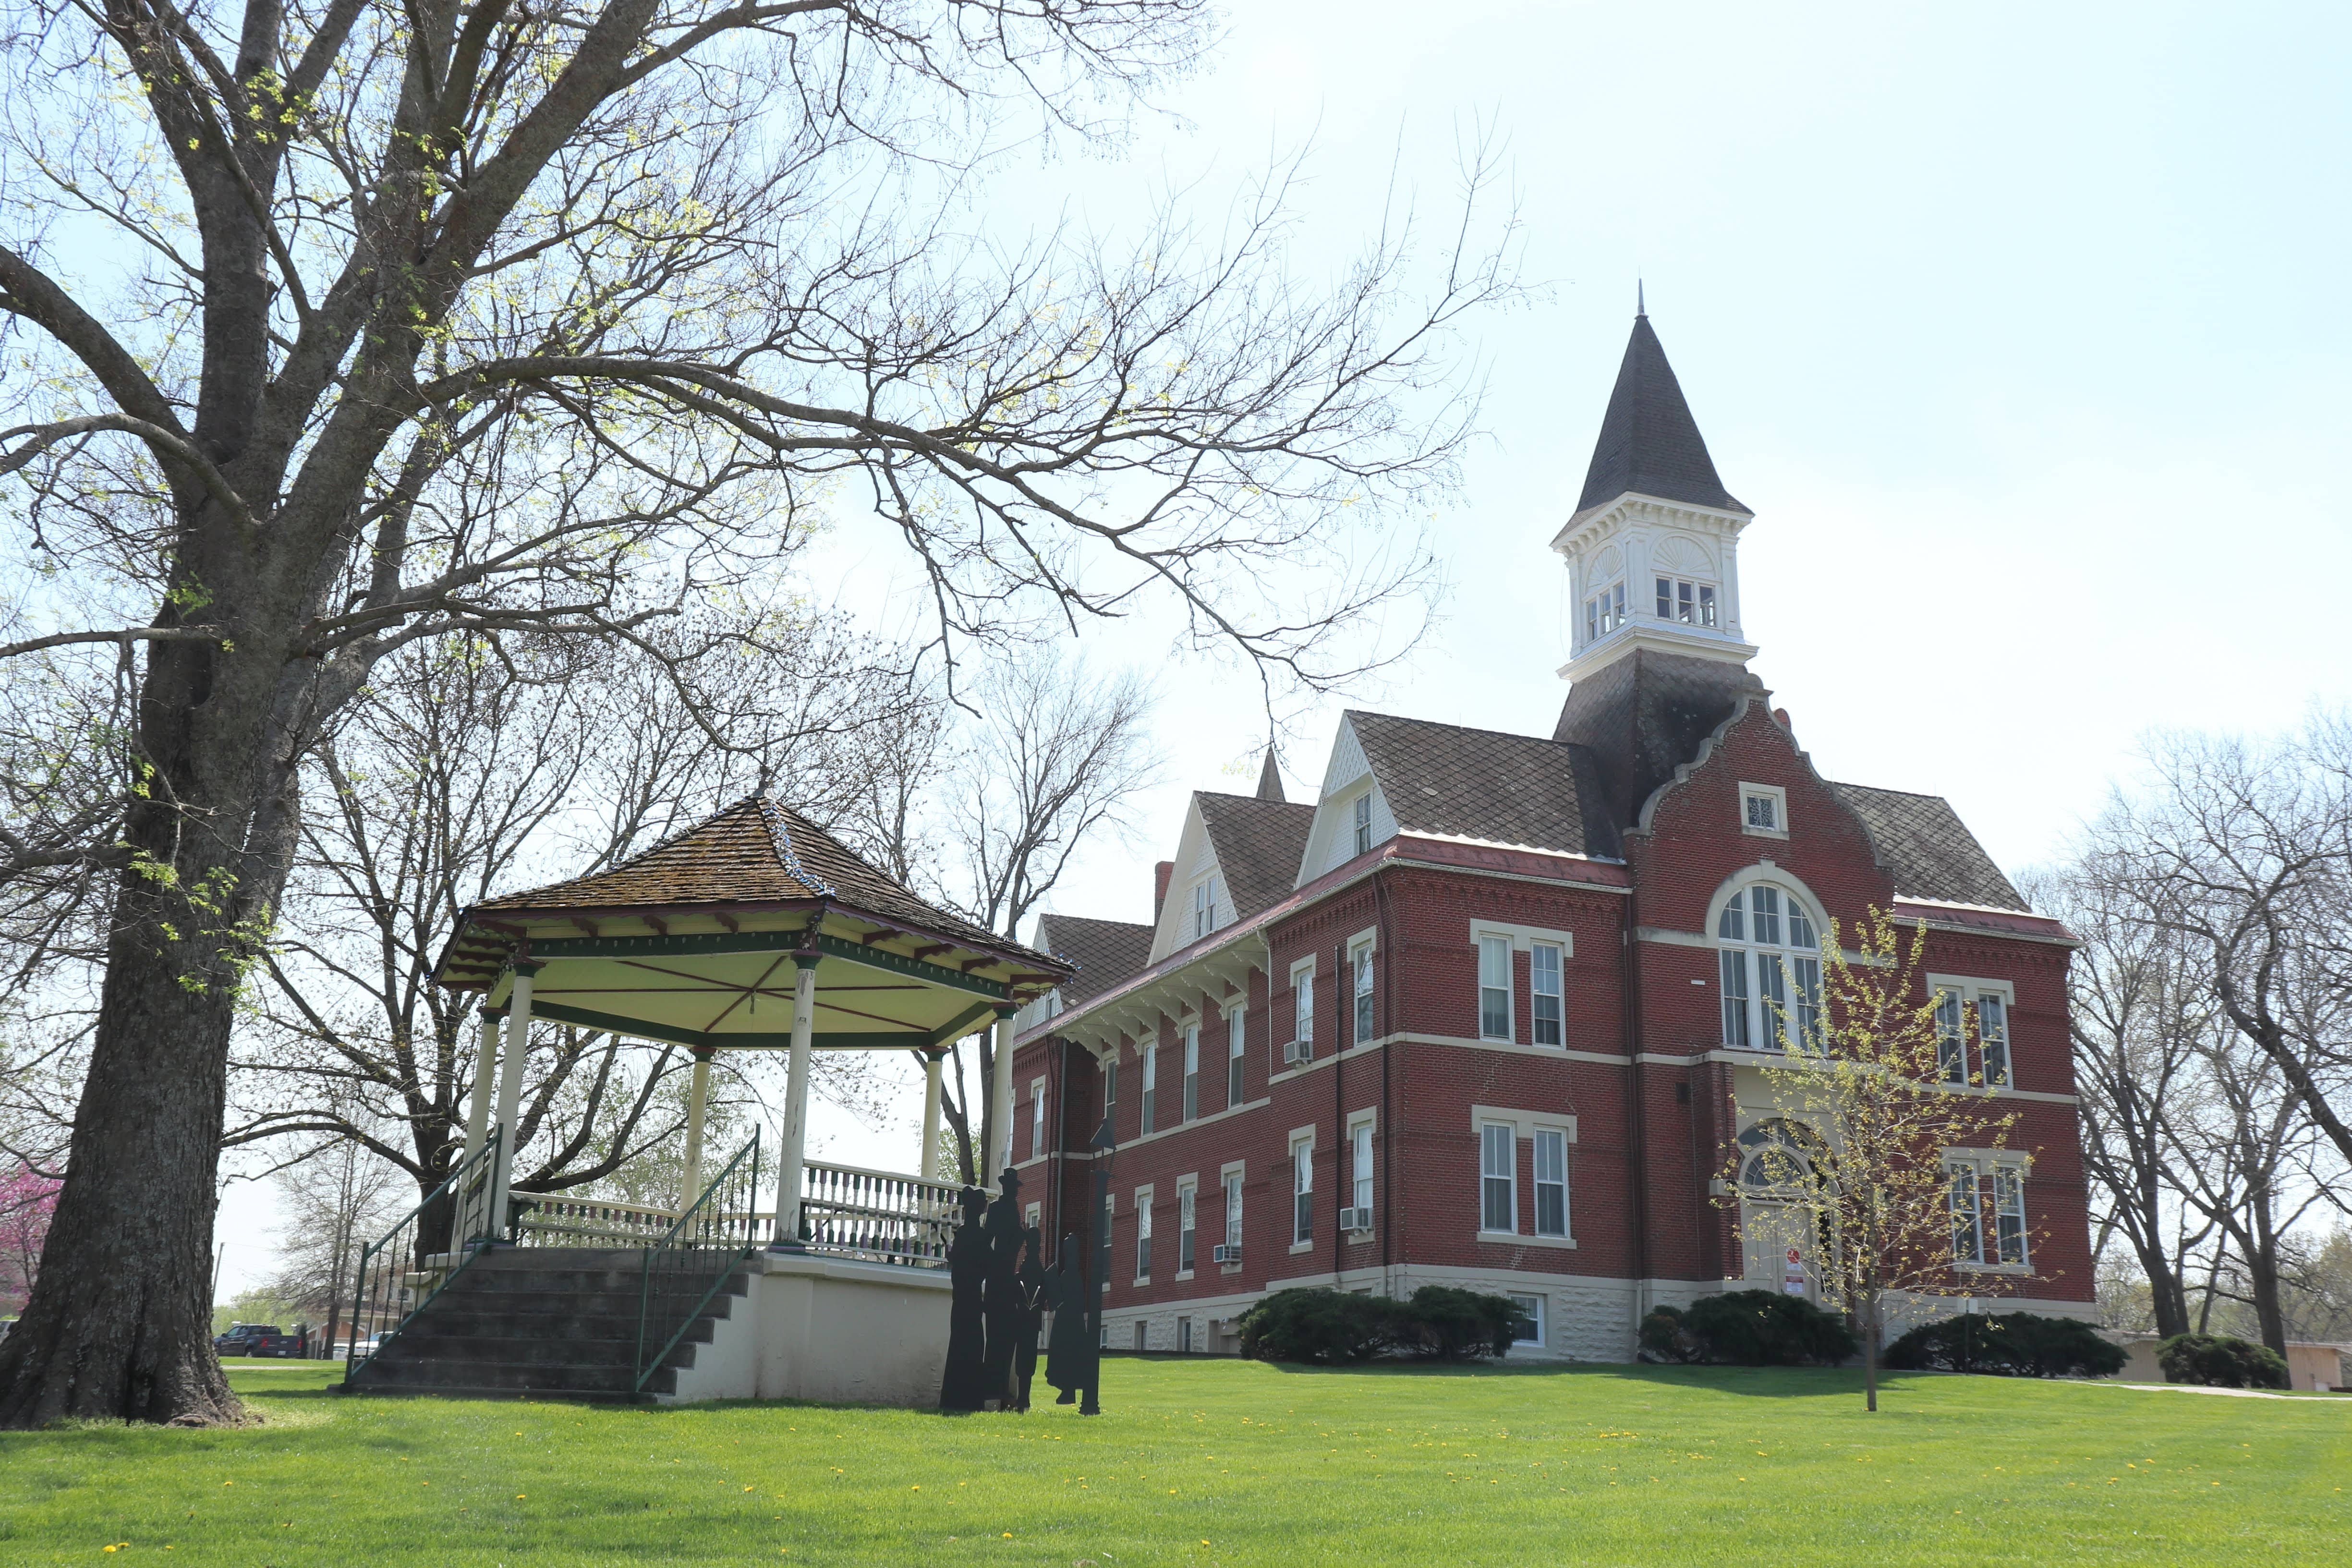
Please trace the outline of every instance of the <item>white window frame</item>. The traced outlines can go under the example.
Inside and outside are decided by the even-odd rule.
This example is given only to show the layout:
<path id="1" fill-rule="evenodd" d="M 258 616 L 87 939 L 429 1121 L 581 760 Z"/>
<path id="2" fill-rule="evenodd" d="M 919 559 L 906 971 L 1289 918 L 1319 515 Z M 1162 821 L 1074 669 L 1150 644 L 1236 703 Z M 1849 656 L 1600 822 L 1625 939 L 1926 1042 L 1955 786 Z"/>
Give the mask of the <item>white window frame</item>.
<path id="1" fill-rule="evenodd" d="M 1150 1184 L 1135 1189 L 1134 1200 L 1137 1221 L 1136 1269 L 1133 1283 L 1139 1287 L 1150 1284 L 1151 1258 L 1153 1188 Z"/>
<path id="2" fill-rule="evenodd" d="M 1364 932 L 1351 939 L 1349 945 L 1351 1037 L 1347 1044 L 1360 1047 L 1375 1037 L 1376 944 L 1372 932 Z"/>
<path id="3" fill-rule="evenodd" d="M 1183 1031 L 1183 1049 L 1180 1125 L 1198 1119 L 1199 1112 L 1198 1085 L 1200 1051 L 1200 1025 L 1195 1021 L 1185 1026 Z"/>
<path id="4" fill-rule="evenodd" d="M 1522 1310 L 1522 1318 L 1534 1323 L 1535 1332 L 1532 1338 L 1517 1336 L 1515 1329 L 1514 1345 L 1528 1345 L 1540 1348 L 1547 1342 L 1548 1333 L 1547 1310 L 1548 1298 L 1540 1293 L 1510 1292 L 1507 1297 L 1517 1308 L 1531 1305 L 1532 1310 Z"/>
<path id="5" fill-rule="evenodd" d="M 1517 1139 L 1515 1124 L 1507 1121 L 1488 1121 L 1479 1125 L 1479 1195 L 1478 1231 L 1484 1237 L 1518 1236 L 1517 1222 Z M 1494 1222 L 1498 1205 L 1509 1223 L 1498 1226 Z M 1502 1151 L 1501 1173 L 1495 1171 L 1496 1150 Z"/>
<path id="6" fill-rule="evenodd" d="M 1316 958 L 1311 955 L 1293 963 L 1289 970 L 1291 993 L 1294 1005 L 1294 1043 L 1311 1047 L 1314 1039 L 1314 1017 Z"/>
<path id="7" fill-rule="evenodd" d="M 1351 848 L 1354 856 L 1361 856 L 1370 852 L 1372 843 L 1371 813 L 1371 794 L 1369 788 L 1353 799 L 1350 807 Z"/>
<path id="8" fill-rule="evenodd" d="M 1315 1134 L 1312 1129 L 1293 1130 L 1288 1142 L 1292 1187 L 1292 1238 L 1289 1249 L 1294 1253 L 1308 1250 L 1313 1247 L 1313 1219 Z"/>
<path id="9" fill-rule="evenodd" d="M 1032 1161 L 1042 1159 L 1045 1153 L 1045 1135 L 1047 1080 L 1043 1077 L 1033 1079 L 1031 1087 L 1032 1136 Z"/>
<path id="10" fill-rule="evenodd" d="M 1784 1032 L 1801 1037 L 1811 1031 L 1817 1041 L 1822 989 L 1819 936 L 1825 927 L 1814 898 L 1769 860 L 1728 889 L 1712 910 L 1708 935 L 1718 951 L 1717 983 L 1720 1038 L 1725 1048 L 1779 1055 L 1784 1050 Z M 1775 894 L 1776 910 L 1761 915 L 1754 910 L 1752 894 L 1760 888 Z M 1799 942 L 1800 921 L 1812 940 Z M 1765 920 L 1773 922 L 1765 935 Z"/>
<path id="11" fill-rule="evenodd" d="M 1742 782 L 1738 784 L 1740 829 L 1743 835 L 1785 840 L 1790 836 L 1786 789 L 1781 786 Z M 1771 820 L 1769 825 L 1758 825 L 1753 819 L 1757 814 L 1751 803 L 1762 804 L 1769 811 Z"/>
<path id="12" fill-rule="evenodd" d="M 1536 1046 L 1565 1049 L 1565 979 L 1568 952 L 1564 944 L 1548 940 L 1529 942 L 1531 1005 L 1530 1043 Z M 1543 989 L 1544 967 L 1538 955 L 1549 955 L 1551 962 L 1551 977 L 1556 987 L 1549 992 Z M 1555 1016 L 1546 1019 L 1544 1004 L 1548 1000 L 1553 1003 Z M 1548 1023 L 1558 1037 L 1549 1041 L 1541 1037 Z"/>
<path id="13" fill-rule="evenodd" d="M 1140 1047 L 1141 1068 L 1140 1079 L 1139 1136 L 1150 1135 L 1154 1130 L 1154 1113 L 1156 1110 L 1156 1069 L 1159 1043 L 1156 1038 Z"/>
<path id="14" fill-rule="evenodd" d="M 1226 1015 L 1228 1053 L 1226 1077 L 1227 1110 L 1245 1103 L 1244 1062 L 1246 1042 L 1246 1005 L 1242 1003 L 1229 1009 Z"/>
<path id="15" fill-rule="evenodd" d="M 1222 1167 L 1220 1174 L 1220 1185 L 1225 1208 L 1223 1218 L 1224 1245 L 1237 1247 L 1243 1246 L 1245 1166 L 1244 1163 L 1234 1163 Z"/>
<path id="16" fill-rule="evenodd" d="M 1514 1012 L 1515 966 L 1511 957 L 1515 946 L 1507 933 L 1476 931 L 1472 937 L 1477 956 L 1477 1038 L 1489 1041 L 1517 1043 Z M 1493 1026 L 1488 997 L 1499 994 L 1502 1024 L 1499 1032 Z M 1499 953 L 1502 974 L 1500 985 L 1494 984 L 1489 973 L 1489 961 Z"/>
<path id="17" fill-rule="evenodd" d="M 2013 1089 L 2015 1084 L 2014 1022 L 2016 1011 L 2014 983 L 1980 977 L 1930 973 L 1926 978 L 1930 994 L 1937 997 L 1940 1078 L 1946 1083 L 1989 1089 Z M 1983 1047 L 1986 1037 L 1984 1003 L 1988 997 L 1999 1002 L 2001 1056 L 2004 1070 L 1998 1079 L 1986 1063 Z M 1947 998 L 1957 1004 L 1958 1049 L 1955 1056 L 1947 1056 L 1942 1043 L 1952 1039 L 1943 1009 Z M 1972 1058 L 1977 1070 L 1969 1070 Z"/>
<path id="18" fill-rule="evenodd" d="M 1531 1171 L 1534 1193 L 1534 1235 L 1568 1241 L 1573 1237 L 1572 1181 L 1569 1151 L 1571 1143 L 1566 1128 L 1539 1125 L 1533 1129 L 1531 1142 Z M 1544 1222 L 1545 1193 L 1548 1186 L 1557 1186 L 1559 1193 L 1559 1222 L 1558 1229 L 1547 1229 Z M 1556 1181 L 1547 1179 L 1544 1156 L 1548 1142 L 1557 1147 L 1559 1164 Z"/>
<path id="19" fill-rule="evenodd" d="M 1977 1249 L 1975 1258 L 1965 1257 L 1955 1248 L 1954 1267 L 1963 1271 L 2026 1275 L 2032 1271 L 2030 1213 L 2023 1192 L 2032 1162 L 2024 1151 L 1948 1149 L 1942 1152 L 1957 1237 L 1958 1215 L 1957 1173 L 1968 1173 L 1972 1186 Z M 2013 1234 L 2003 1229 L 2003 1221 L 2015 1220 Z"/>
<path id="20" fill-rule="evenodd" d="M 1377 1155 L 1373 1147 L 1378 1118 L 1375 1111 L 1360 1111 L 1350 1118 L 1348 1126 L 1348 1145 L 1349 1152 L 1349 1193 L 1352 1207 L 1368 1210 L 1374 1206 L 1376 1164 Z"/>
<path id="21" fill-rule="evenodd" d="M 1181 1280 L 1192 1279 L 1197 1261 L 1196 1240 L 1197 1177 L 1180 1178 L 1177 1186 L 1178 1217 L 1179 1227 L 1176 1279 Z"/>

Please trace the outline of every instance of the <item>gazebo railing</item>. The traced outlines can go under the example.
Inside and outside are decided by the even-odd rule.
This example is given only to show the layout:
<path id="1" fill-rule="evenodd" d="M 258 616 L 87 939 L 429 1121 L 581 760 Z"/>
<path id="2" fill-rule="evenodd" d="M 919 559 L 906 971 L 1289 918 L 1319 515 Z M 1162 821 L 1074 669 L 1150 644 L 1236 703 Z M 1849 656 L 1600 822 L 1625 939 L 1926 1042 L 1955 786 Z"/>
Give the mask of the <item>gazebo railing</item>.
<path id="1" fill-rule="evenodd" d="M 362 1248 L 357 1270 L 345 1364 L 345 1383 L 439 1293 L 492 1237 L 492 1184 L 503 1130 L 493 1127 L 481 1148 L 461 1160 L 446 1179 L 377 1241 Z M 360 1337 L 365 1324 L 374 1328 L 363 1352 Z"/>
<path id="2" fill-rule="evenodd" d="M 810 1161 L 803 1163 L 801 1239 L 811 1250 L 894 1264 L 943 1268 L 958 1215 L 958 1186 L 906 1174 Z M 775 1219 L 768 1215 L 764 1228 L 772 1236 Z"/>
<path id="3" fill-rule="evenodd" d="M 752 1209 L 759 1185 L 759 1140 L 756 1129 L 751 1141 L 729 1162 L 692 1204 L 645 1253 L 635 1389 L 640 1393 L 671 1351 L 755 1246 Z"/>
<path id="4" fill-rule="evenodd" d="M 510 1194 L 510 1238 L 517 1246 L 638 1247 L 658 1243 L 678 1218 L 677 1211 L 650 1205 L 517 1191 Z"/>

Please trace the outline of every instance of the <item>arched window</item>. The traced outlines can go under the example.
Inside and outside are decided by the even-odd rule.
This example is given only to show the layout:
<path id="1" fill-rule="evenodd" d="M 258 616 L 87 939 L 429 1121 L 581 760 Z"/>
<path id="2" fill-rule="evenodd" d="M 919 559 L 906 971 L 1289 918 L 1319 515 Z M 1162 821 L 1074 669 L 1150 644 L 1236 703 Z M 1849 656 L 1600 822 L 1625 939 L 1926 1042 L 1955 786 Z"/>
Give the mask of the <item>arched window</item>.
<path id="1" fill-rule="evenodd" d="M 1718 917 L 1724 1045 L 1738 1049 L 1784 1050 L 1791 1040 L 1810 1047 L 1820 1039 L 1821 973 L 1817 929 L 1801 900 L 1779 886 L 1759 882 L 1735 891 Z"/>
<path id="2" fill-rule="evenodd" d="M 1738 1177 L 1744 1197 L 1787 1200 L 1801 1195 L 1819 1179 L 1808 1152 L 1813 1142 L 1809 1131 L 1782 1119 L 1772 1119 L 1757 1123 L 1738 1137 L 1743 1153 Z"/>

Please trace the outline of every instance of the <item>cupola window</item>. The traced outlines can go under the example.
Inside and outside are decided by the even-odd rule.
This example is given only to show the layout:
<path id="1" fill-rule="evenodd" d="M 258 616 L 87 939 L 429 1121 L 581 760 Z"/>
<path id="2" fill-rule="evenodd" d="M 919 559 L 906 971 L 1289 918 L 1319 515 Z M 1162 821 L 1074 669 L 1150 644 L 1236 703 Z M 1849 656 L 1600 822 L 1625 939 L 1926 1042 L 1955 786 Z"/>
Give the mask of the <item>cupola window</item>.
<path id="1" fill-rule="evenodd" d="M 1712 628 L 1717 625 L 1717 591 L 1712 584 L 1696 584 L 1687 580 L 1661 576 L 1655 579 L 1655 604 L 1657 619 Z"/>
<path id="2" fill-rule="evenodd" d="M 1587 642 L 1592 641 L 1613 631 L 1624 624 L 1626 617 L 1626 595 L 1624 584 L 1620 582 L 1603 589 L 1585 602 Z"/>

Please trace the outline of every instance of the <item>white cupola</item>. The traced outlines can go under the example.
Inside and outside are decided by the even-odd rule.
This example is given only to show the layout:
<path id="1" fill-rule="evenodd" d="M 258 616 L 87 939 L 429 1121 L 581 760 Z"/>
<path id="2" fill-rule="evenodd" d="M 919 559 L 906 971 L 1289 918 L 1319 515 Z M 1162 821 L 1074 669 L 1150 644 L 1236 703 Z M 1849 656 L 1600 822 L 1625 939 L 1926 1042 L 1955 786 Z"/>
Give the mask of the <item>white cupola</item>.
<path id="1" fill-rule="evenodd" d="M 1574 682 L 1639 647 L 1744 665 L 1759 650 L 1743 637 L 1737 569 L 1738 537 L 1754 515 L 1724 489 L 1647 314 L 1638 312 L 1575 513 L 1551 542 L 1571 573 L 1571 658 L 1558 674 Z"/>

